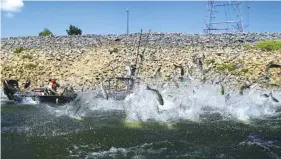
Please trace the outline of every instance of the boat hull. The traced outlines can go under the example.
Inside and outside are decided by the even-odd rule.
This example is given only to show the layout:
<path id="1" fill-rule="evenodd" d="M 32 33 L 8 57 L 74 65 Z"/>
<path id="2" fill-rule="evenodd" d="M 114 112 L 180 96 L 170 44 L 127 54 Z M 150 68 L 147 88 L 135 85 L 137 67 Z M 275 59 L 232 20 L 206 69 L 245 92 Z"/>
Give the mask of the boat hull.
<path id="1" fill-rule="evenodd" d="M 41 103 L 60 104 L 63 104 L 71 102 L 77 97 L 77 94 L 75 94 L 71 96 L 60 96 L 50 95 L 46 96 L 42 95 L 27 95 L 21 94 L 19 95 L 15 95 L 14 98 L 15 96 L 15 101 L 17 102 L 21 102 L 26 98 L 32 98 L 32 99 Z"/>

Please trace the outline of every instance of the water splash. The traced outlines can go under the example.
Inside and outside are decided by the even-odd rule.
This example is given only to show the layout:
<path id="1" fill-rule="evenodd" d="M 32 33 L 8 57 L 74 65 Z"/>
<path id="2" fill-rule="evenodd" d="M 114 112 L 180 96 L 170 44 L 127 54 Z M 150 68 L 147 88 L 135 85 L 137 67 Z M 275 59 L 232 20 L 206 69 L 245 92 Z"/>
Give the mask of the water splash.
<path id="1" fill-rule="evenodd" d="M 175 122 L 182 120 L 190 120 L 196 122 L 200 122 L 207 116 L 214 114 L 219 115 L 222 119 L 229 120 L 236 120 L 248 123 L 253 119 L 260 118 L 264 118 L 280 114 L 281 102 L 277 103 L 268 98 L 263 97 L 262 94 L 269 92 L 255 88 L 256 89 L 244 92 L 243 96 L 239 95 L 239 91 L 234 91 L 230 92 L 226 87 L 226 94 L 230 93 L 229 97 L 220 94 L 220 85 L 206 84 L 202 84 L 197 80 L 190 80 L 179 83 L 179 88 L 168 86 L 158 88 L 164 100 L 164 105 L 159 105 L 157 98 L 151 91 L 145 90 L 146 84 L 143 84 L 132 93 L 126 96 L 125 100 L 119 101 L 113 99 L 105 100 L 107 99 L 96 98 L 100 90 L 94 90 L 83 92 L 81 92 L 76 100 L 72 102 L 59 107 L 54 107 L 48 105 L 44 106 L 49 113 L 58 116 L 68 116 L 75 119 L 81 120 L 96 111 L 123 111 L 126 115 L 126 120 L 134 122 L 135 121 L 146 122 L 153 121 L 166 123 Z M 281 101 L 281 92 L 274 92 L 274 97 Z M 150 86 L 154 88 L 158 87 Z"/>
<path id="2" fill-rule="evenodd" d="M 114 157 L 112 158 L 120 157 L 141 158 L 147 158 L 143 155 L 151 154 L 156 155 L 156 156 L 168 150 L 167 146 L 173 146 L 173 144 L 168 141 L 159 141 L 161 142 L 150 143 L 146 143 L 139 145 L 134 146 L 125 148 L 121 148 L 111 147 L 107 150 L 103 151 L 98 151 L 101 147 L 97 145 L 77 145 L 79 146 L 73 145 L 74 146 L 67 148 L 70 153 L 72 158 L 80 157 L 88 159 L 93 158 L 99 158 Z M 85 153 L 85 150 L 89 150 L 87 151 Z"/>
<path id="3" fill-rule="evenodd" d="M 38 105 L 40 103 L 38 99 L 30 97 L 24 97 L 21 102 L 15 104 L 20 105 Z"/>
<path id="4" fill-rule="evenodd" d="M 235 119 L 241 121 L 247 122 L 251 119 L 256 118 L 262 118 L 268 116 L 273 116 L 279 114 L 277 110 L 281 107 L 281 103 L 276 103 L 268 99 L 262 97 L 261 95 L 264 91 L 256 91 L 254 90 L 246 92 L 242 97 L 238 91 L 233 91 L 231 94 L 229 99 L 219 93 L 220 87 L 219 85 L 208 85 L 210 84 L 199 85 L 195 82 L 189 84 L 183 83 L 179 89 L 171 88 L 167 88 L 160 90 L 165 102 L 163 106 L 159 106 L 154 95 L 147 91 L 142 90 L 135 92 L 126 98 L 125 103 L 125 111 L 127 116 L 127 120 L 137 121 L 144 121 L 153 120 L 163 122 L 173 121 L 182 119 L 200 122 L 204 115 L 219 113 L 223 117 L 229 119 Z M 275 92 L 275 98 L 280 99 L 281 92 Z"/>
<path id="5" fill-rule="evenodd" d="M 123 110 L 123 107 L 122 102 L 119 102 L 112 99 L 107 100 L 105 99 L 99 98 L 95 98 L 98 94 L 98 90 L 90 90 L 92 91 L 82 92 L 79 93 L 77 98 L 72 102 L 63 105 L 58 107 L 54 107 L 49 105 L 46 105 L 46 107 L 47 111 L 56 116 L 68 116 L 72 118 L 74 118 L 78 120 L 82 120 L 84 118 L 82 117 L 87 117 L 91 112 L 98 111 L 106 111 Z"/>

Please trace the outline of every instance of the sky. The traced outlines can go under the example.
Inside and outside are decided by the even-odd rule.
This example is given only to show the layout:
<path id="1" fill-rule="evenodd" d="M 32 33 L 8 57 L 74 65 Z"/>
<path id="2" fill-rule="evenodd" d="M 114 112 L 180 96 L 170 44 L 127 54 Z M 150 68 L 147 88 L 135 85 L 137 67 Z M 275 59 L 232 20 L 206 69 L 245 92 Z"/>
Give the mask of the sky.
<path id="1" fill-rule="evenodd" d="M 125 34 L 127 29 L 127 24 L 126 9 L 129 9 L 129 32 L 134 33 L 139 32 L 142 28 L 145 33 L 151 29 L 152 32 L 172 32 L 195 33 L 202 33 L 205 26 L 204 22 L 207 11 L 207 1 L 185 1 L 173 2 L 145 1 L 141 2 L 137 1 L 109 2 L 86 1 L 82 2 L 76 1 L 28 1 L 14 0 L 3 0 L 7 2 L 1 5 L 1 37 L 36 36 L 45 28 L 50 29 L 54 35 L 67 35 L 66 28 L 67 30 L 70 24 L 82 29 L 82 34 Z M 281 1 L 256 1 L 258 2 L 249 1 L 248 3 L 242 3 L 242 15 L 245 25 L 249 25 L 246 31 L 253 32 L 281 32 Z M 218 21 L 225 20 L 225 13 L 222 6 L 216 17 Z M 237 20 L 233 18 L 234 12 L 230 10 L 227 13 L 229 20 Z M 247 10 L 247 4 L 250 8 Z"/>

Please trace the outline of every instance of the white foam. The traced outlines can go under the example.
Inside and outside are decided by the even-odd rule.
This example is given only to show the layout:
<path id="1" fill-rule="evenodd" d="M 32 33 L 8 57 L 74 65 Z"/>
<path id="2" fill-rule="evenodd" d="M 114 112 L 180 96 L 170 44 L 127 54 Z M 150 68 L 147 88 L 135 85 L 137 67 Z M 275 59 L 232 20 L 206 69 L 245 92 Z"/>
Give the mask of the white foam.
<path id="1" fill-rule="evenodd" d="M 106 111 L 123 110 L 123 102 L 114 101 L 113 99 L 109 99 L 109 100 L 94 98 L 95 95 L 97 95 L 97 91 L 95 89 L 94 91 L 90 91 L 82 93 L 79 94 L 77 99 L 74 101 L 58 107 L 46 106 L 47 110 L 52 114 L 56 116 L 68 116 L 72 118 L 74 118 L 78 120 L 82 120 L 84 116 L 85 117 L 90 113 L 98 110 L 99 111 Z"/>
<path id="2" fill-rule="evenodd" d="M 162 106 L 158 104 L 154 95 L 147 91 L 142 90 L 133 94 L 126 99 L 125 110 L 127 116 L 127 120 L 137 120 L 145 122 L 149 120 L 161 121 L 173 121 L 181 119 L 185 119 L 200 122 L 200 116 L 209 113 L 218 113 L 225 117 L 246 122 L 253 118 L 262 118 L 266 116 L 273 116 L 278 114 L 276 110 L 281 107 L 281 103 L 275 103 L 271 100 L 260 96 L 264 92 L 254 90 L 245 92 L 243 96 L 239 95 L 238 91 L 232 92 L 230 99 L 226 100 L 224 95 L 220 95 L 220 85 L 200 85 L 196 82 L 193 84 L 181 84 L 181 88 L 177 89 L 173 88 L 167 88 L 160 91 L 164 99 L 164 105 Z M 275 92 L 274 95 L 280 101 L 280 92 Z"/>
<path id="3" fill-rule="evenodd" d="M 142 85 L 131 94 L 127 96 L 124 101 L 116 101 L 112 99 L 107 100 L 94 98 L 97 94 L 99 90 L 88 91 L 80 94 L 78 100 L 60 107 L 52 107 L 48 106 L 46 107 L 48 111 L 56 116 L 68 116 L 80 120 L 82 119 L 92 112 L 97 111 L 124 111 L 126 115 L 126 120 L 133 121 L 139 121 L 146 122 L 152 120 L 158 122 L 164 122 L 168 123 L 180 120 L 191 120 L 196 122 L 200 122 L 202 118 L 201 116 L 214 113 L 219 114 L 224 118 L 246 122 L 247 122 L 254 118 L 263 118 L 280 114 L 281 106 L 281 91 L 277 92 L 273 92 L 274 97 L 280 101 L 279 103 L 273 102 L 271 99 L 260 96 L 264 93 L 269 93 L 269 91 L 263 91 L 256 88 L 250 91 L 245 91 L 243 96 L 239 95 L 238 91 L 233 91 L 227 101 L 224 95 L 220 95 L 220 85 L 201 84 L 195 80 L 193 81 L 187 81 L 183 83 L 179 83 L 180 88 L 171 87 L 159 88 L 159 90 L 163 97 L 164 101 L 164 105 L 159 105 L 157 98 L 154 93 L 148 90 L 145 90 L 145 85 Z M 226 87 L 225 94 L 229 93 Z"/>
<path id="4" fill-rule="evenodd" d="M 33 99 L 32 97 L 24 97 L 22 101 L 19 103 L 18 104 L 34 105 L 36 105 L 40 103 L 37 99 Z"/>
<path id="5" fill-rule="evenodd" d="M 159 154 L 162 152 L 167 151 L 167 148 L 164 146 L 160 148 L 154 149 L 156 148 L 152 148 L 154 144 L 159 144 L 159 145 L 164 143 L 171 144 L 170 142 L 166 141 L 158 141 L 160 142 L 152 143 L 145 143 L 140 145 L 132 146 L 134 147 L 121 148 L 111 147 L 109 150 L 105 151 L 100 151 L 88 153 L 86 157 L 85 157 L 86 159 L 90 158 L 105 157 L 111 157 L 115 158 L 118 154 L 122 156 L 128 156 L 129 151 L 134 153 L 134 156 L 131 157 L 134 158 L 145 158 L 145 157 L 141 155 L 145 153 L 155 154 Z M 73 148 L 76 149 L 73 151 L 77 151 L 81 153 L 82 149 L 79 147 L 81 147 L 80 145 L 77 149 Z M 73 153 L 74 152 L 70 153 L 73 154 Z M 76 145 L 75 147 L 77 147 Z"/>

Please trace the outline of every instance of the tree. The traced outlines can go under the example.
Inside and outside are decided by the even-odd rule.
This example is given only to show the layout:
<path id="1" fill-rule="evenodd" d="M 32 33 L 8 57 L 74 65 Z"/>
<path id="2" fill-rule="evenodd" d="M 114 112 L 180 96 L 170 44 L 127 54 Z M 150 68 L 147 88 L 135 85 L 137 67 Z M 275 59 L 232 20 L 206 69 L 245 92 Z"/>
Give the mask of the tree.
<path id="1" fill-rule="evenodd" d="M 72 25 L 70 25 L 69 28 L 69 30 L 66 30 L 68 35 L 81 35 L 82 34 L 82 30 L 77 27 L 76 27 Z"/>
<path id="2" fill-rule="evenodd" d="M 49 29 L 45 28 L 42 32 L 39 33 L 39 36 L 53 36 L 53 34 Z"/>

